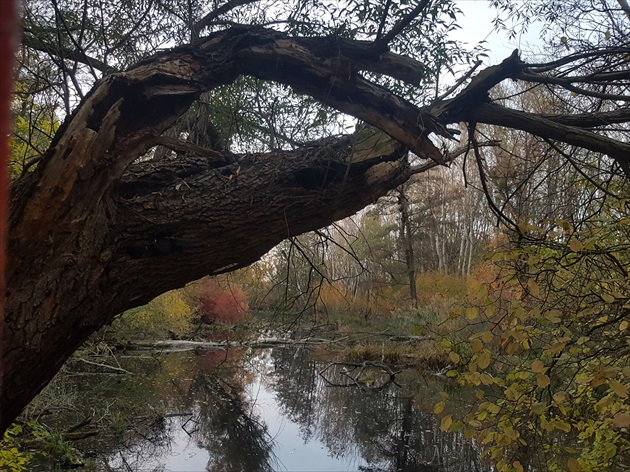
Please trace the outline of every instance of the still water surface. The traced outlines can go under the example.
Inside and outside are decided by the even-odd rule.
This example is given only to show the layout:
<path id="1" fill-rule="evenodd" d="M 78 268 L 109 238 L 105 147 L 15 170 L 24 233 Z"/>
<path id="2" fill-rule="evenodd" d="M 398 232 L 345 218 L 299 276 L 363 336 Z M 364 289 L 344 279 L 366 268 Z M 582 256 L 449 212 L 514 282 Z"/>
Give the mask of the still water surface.
<path id="1" fill-rule="evenodd" d="M 108 441 L 99 438 L 93 445 L 98 458 L 108 464 L 109 470 L 124 471 L 235 471 L 454 471 L 483 471 L 477 452 L 459 433 L 442 433 L 431 410 L 444 386 L 434 377 L 407 370 L 396 376 L 400 387 L 392 383 L 381 389 L 332 386 L 319 374 L 328 364 L 314 360 L 305 348 L 277 348 L 258 350 L 209 350 L 135 355 L 121 359 L 122 366 L 132 371 L 134 375 L 100 375 L 78 376 L 75 381 L 85 401 L 100 404 L 107 402 L 123 416 L 133 415 L 132 427 Z M 330 368 L 324 374 L 331 383 L 348 383 L 340 368 Z M 379 372 L 367 373 L 376 385 L 382 383 Z"/>

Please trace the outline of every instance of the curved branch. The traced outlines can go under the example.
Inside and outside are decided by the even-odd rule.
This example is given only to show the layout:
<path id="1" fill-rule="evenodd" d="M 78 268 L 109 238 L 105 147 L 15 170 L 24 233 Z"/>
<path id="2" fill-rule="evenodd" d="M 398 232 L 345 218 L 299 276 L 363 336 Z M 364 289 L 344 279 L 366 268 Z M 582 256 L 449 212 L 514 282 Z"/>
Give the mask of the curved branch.
<path id="1" fill-rule="evenodd" d="M 386 34 L 381 38 L 374 42 L 380 48 L 385 49 L 389 43 L 409 25 L 429 4 L 430 0 L 421 0 L 419 4 L 408 14 L 404 17 Z"/>
<path id="2" fill-rule="evenodd" d="M 429 114 L 385 89 L 358 76 L 359 63 L 336 52 L 329 57 L 315 39 L 301 40 L 268 29 L 253 27 L 233 29 L 212 35 L 202 41 L 163 52 L 138 64 L 127 71 L 110 76 L 100 82 L 85 99 L 74 115 L 57 133 L 50 151 L 36 171 L 37 186 L 23 208 L 15 208 L 11 218 L 21 223 L 14 227 L 15 238 L 31 239 L 36 233 L 35 228 L 44 225 L 58 226 L 68 215 L 68 207 L 73 220 L 78 221 L 89 217 L 95 202 L 100 201 L 129 165 L 155 144 L 155 139 L 174 123 L 202 93 L 233 81 L 242 74 L 289 85 L 300 93 L 308 94 L 324 103 L 378 127 L 422 157 L 440 161 L 441 153 L 427 137 L 430 132 L 448 134 Z M 375 56 L 369 44 L 356 42 L 353 46 L 355 55 L 364 50 L 367 63 Z M 321 44 L 328 44 L 329 38 L 321 38 Z"/>
<path id="3" fill-rule="evenodd" d="M 502 126 L 525 131 L 534 135 L 555 140 L 607 155 L 620 163 L 626 168 L 630 162 L 630 145 L 593 132 L 567 125 L 548 119 L 541 115 L 512 110 L 496 104 L 485 103 L 463 114 L 463 119 L 481 123 Z"/>
<path id="4" fill-rule="evenodd" d="M 192 38 L 194 42 L 199 39 L 201 31 L 205 28 L 211 25 L 214 20 L 238 7 L 258 2 L 261 0 L 231 0 L 221 6 L 211 11 L 192 26 Z"/>
<path id="5" fill-rule="evenodd" d="M 517 75 L 515 78 L 530 82 L 545 84 L 553 84 L 558 85 L 570 91 L 580 95 L 588 96 L 607 100 L 626 101 L 630 101 L 630 96 L 627 95 L 611 94 L 593 91 L 578 87 L 572 84 L 578 82 L 586 82 L 585 77 L 558 77 L 546 76 L 524 72 Z M 627 73 L 630 79 L 630 74 Z"/>
<path id="6" fill-rule="evenodd" d="M 568 115 L 541 115 L 543 119 L 549 120 L 566 125 L 584 128 L 593 128 L 615 124 L 626 123 L 630 122 L 630 108 L 621 108 L 621 109 L 608 112 L 591 113 L 587 113 Z"/>
<path id="7" fill-rule="evenodd" d="M 31 49 L 53 55 L 53 56 L 78 62 L 86 65 L 101 72 L 106 75 L 117 72 L 117 69 L 98 59 L 89 56 L 81 49 L 73 49 L 63 48 L 59 45 L 51 45 L 34 36 L 27 30 L 25 30 L 22 39 L 22 43 Z"/>

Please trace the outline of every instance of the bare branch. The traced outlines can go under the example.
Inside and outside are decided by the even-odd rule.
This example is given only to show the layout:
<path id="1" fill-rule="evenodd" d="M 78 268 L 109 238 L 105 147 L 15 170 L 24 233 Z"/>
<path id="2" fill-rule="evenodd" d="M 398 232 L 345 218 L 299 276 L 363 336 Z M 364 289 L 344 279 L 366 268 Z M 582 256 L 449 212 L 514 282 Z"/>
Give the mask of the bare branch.
<path id="1" fill-rule="evenodd" d="M 381 37 L 387 18 L 390 6 L 391 6 L 391 0 L 387 0 L 384 9 L 382 17 L 380 22 L 379 25 L 376 36 L 376 41 L 379 41 Z"/>
<path id="2" fill-rule="evenodd" d="M 543 138 L 547 138 L 588 149 L 595 152 L 606 154 L 620 163 L 626 165 L 630 163 L 630 145 L 593 132 L 567 125 L 548 119 L 541 115 L 513 110 L 496 104 L 484 103 L 462 114 L 461 119 L 518 129 Z"/>
<path id="3" fill-rule="evenodd" d="M 52 45 L 48 44 L 39 38 L 34 36 L 29 30 L 25 29 L 22 39 L 22 43 L 29 48 L 52 55 L 59 58 L 64 58 L 84 64 L 101 72 L 106 75 L 117 72 L 116 68 L 109 65 L 104 62 L 89 56 L 81 49 L 75 49 L 73 50 L 61 47 L 61 45 Z"/>
<path id="4" fill-rule="evenodd" d="M 471 68 L 450 87 L 441 95 L 435 100 L 439 102 L 443 100 L 450 95 L 466 81 L 475 71 L 483 62 L 479 59 Z"/>
<path id="5" fill-rule="evenodd" d="M 407 15 L 399 22 L 386 34 L 375 42 L 379 49 L 386 49 L 387 45 L 399 34 L 426 8 L 430 1 L 431 0 L 421 0 L 419 4 Z"/>
<path id="6" fill-rule="evenodd" d="M 617 0 L 617 1 L 629 20 L 630 20 L 630 4 L 626 1 L 628 0 Z"/>
<path id="7" fill-rule="evenodd" d="M 225 162 L 225 153 L 218 152 L 195 144 L 179 140 L 180 139 L 164 136 L 160 136 L 154 139 L 155 145 L 160 145 L 176 151 L 187 152 L 196 155 L 208 157 L 214 159 L 220 160 L 221 162 Z"/>
<path id="8" fill-rule="evenodd" d="M 192 41 L 199 39 L 201 31 L 219 17 L 238 7 L 258 2 L 259 0 L 231 0 L 210 12 L 193 25 L 191 34 L 192 34 Z"/>
<path id="9" fill-rule="evenodd" d="M 472 149 L 470 142 L 465 145 L 458 147 L 447 154 L 443 160 L 445 164 L 450 164 L 461 155 L 466 154 Z M 412 166 L 410 169 L 410 174 L 413 175 L 423 173 L 440 165 L 433 161 L 431 161 L 421 165 Z M 483 142 L 478 142 L 477 147 L 492 147 L 500 145 L 500 141 L 485 141 Z"/>
<path id="10" fill-rule="evenodd" d="M 522 72 L 515 77 L 516 78 L 530 82 L 546 84 L 553 84 L 558 85 L 570 91 L 580 95 L 589 96 L 606 100 L 630 101 L 630 96 L 626 95 L 610 94 L 598 92 L 577 87 L 571 84 L 578 82 L 584 82 L 588 80 L 583 77 L 554 77 Z M 625 71 L 626 78 L 630 78 L 630 73 Z M 605 80 L 603 77 L 601 80 Z"/>
<path id="11" fill-rule="evenodd" d="M 623 108 L 618 110 L 607 112 L 591 113 L 587 113 L 568 115 L 540 115 L 545 119 L 551 120 L 566 125 L 586 128 L 595 127 L 599 127 L 614 124 L 630 122 L 630 108 Z"/>

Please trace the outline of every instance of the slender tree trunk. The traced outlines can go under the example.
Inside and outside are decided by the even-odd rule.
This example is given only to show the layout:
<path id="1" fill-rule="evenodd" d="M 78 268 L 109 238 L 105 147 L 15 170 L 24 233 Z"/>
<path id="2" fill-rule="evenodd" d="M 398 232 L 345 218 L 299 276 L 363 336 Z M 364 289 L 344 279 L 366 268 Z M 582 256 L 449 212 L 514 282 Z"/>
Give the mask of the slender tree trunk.
<path id="1" fill-rule="evenodd" d="M 404 190 L 403 186 L 398 188 L 398 201 L 401 218 L 400 221 L 400 242 L 403 249 L 406 265 L 411 302 L 414 308 L 418 307 L 416 280 L 415 255 L 414 251 L 410 217 L 409 210 L 409 202 Z"/>
<path id="2" fill-rule="evenodd" d="M 617 0 L 618 3 L 626 15 L 629 20 L 630 20 L 630 5 L 627 0 Z"/>

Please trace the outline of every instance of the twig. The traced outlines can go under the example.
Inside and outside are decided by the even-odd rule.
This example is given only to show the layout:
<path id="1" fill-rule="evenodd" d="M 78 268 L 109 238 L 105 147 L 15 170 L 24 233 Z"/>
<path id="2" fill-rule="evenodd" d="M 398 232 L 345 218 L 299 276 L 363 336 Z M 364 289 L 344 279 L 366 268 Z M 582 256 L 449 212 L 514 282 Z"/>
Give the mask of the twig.
<path id="1" fill-rule="evenodd" d="M 109 369 L 115 372 L 120 373 L 128 374 L 132 374 L 132 372 L 122 368 L 108 365 L 106 364 L 91 361 L 81 358 L 77 358 L 73 360 L 75 360 L 80 361 L 87 364 L 104 368 Z"/>
<path id="2" fill-rule="evenodd" d="M 382 48 L 386 48 L 389 43 L 405 28 L 426 8 L 429 3 L 429 0 L 421 0 L 421 2 L 407 15 L 398 23 L 386 34 L 381 38 L 375 41 L 376 45 Z"/>

